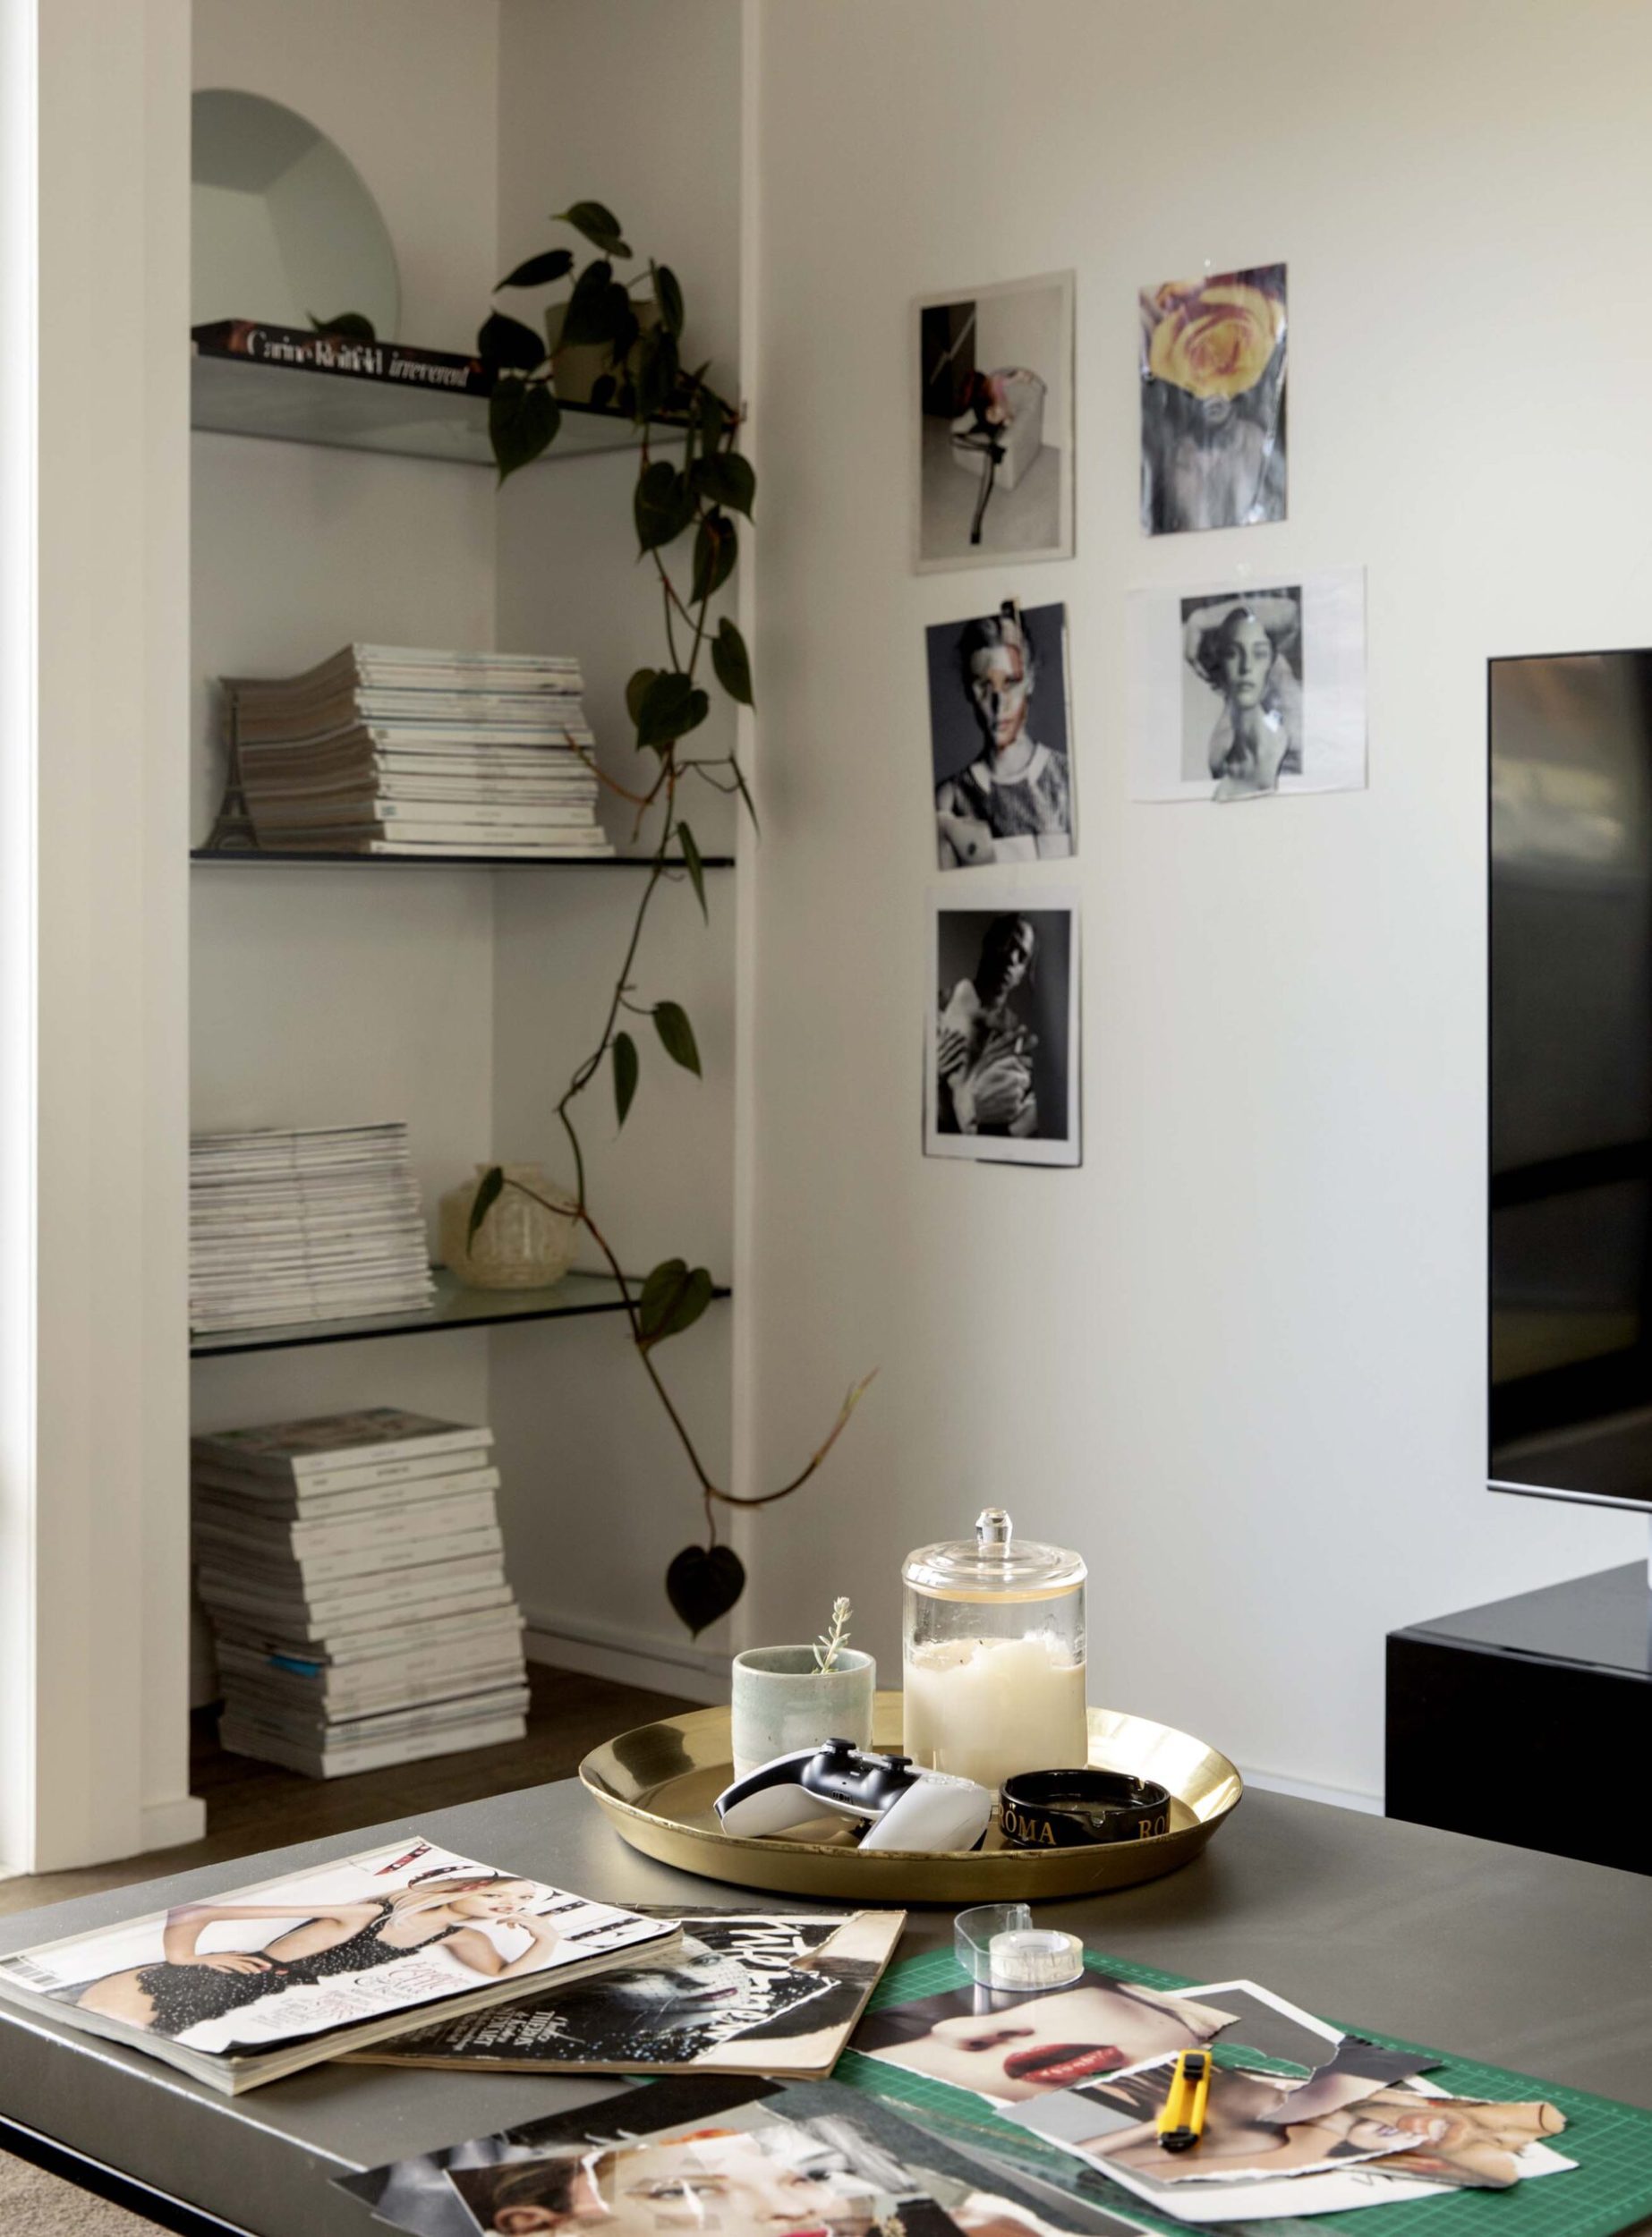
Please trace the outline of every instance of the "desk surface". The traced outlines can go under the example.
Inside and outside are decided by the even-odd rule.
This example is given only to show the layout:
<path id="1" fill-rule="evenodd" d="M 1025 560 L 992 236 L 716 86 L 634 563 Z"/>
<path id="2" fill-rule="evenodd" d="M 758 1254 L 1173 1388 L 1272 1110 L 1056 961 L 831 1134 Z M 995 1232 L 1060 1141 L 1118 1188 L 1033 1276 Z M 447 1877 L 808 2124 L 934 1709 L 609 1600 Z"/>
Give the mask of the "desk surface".
<path id="1" fill-rule="evenodd" d="M 1082 1933 L 1088 1946 L 1205 1980 L 1252 1977 L 1322 2015 L 1652 2107 L 1652 1878 L 1254 1791 L 1202 1858 L 1168 1879 L 1087 1901 L 1046 1906 L 1040 1917 Z M 328 2178 L 591 2100 L 613 2089 L 612 2078 L 567 2080 L 321 2066 L 232 2100 L 200 2088 L 168 2067 L 10 2006 L 0 2006 L 0 2114 L 259 2237 L 363 2237 L 370 2224 Z M 668 1869 L 626 1849 L 571 1780 L 13 1917 L 0 1923 L 0 1949 L 9 1950 L 255 1881 L 414 1831 L 500 1866 L 613 1900 L 720 1906 L 741 1901 L 738 1891 Z M 951 1913 L 914 1912 L 903 1953 L 947 1938 Z"/>

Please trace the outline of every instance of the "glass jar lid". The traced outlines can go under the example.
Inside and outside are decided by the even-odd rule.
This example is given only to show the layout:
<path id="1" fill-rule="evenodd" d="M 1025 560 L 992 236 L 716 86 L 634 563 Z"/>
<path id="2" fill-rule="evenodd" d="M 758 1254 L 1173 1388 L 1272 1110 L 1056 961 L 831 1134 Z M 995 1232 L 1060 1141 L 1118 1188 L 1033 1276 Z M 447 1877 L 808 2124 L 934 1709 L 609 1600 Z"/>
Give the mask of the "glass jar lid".
<path id="1" fill-rule="evenodd" d="M 941 1543 L 913 1550 L 903 1565 L 903 1582 L 918 1592 L 939 1597 L 967 1600 L 1029 1600 L 1051 1598 L 1071 1592 L 1083 1584 L 1087 1571 L 1082 1557 L 1075 1551 L 1014 1538 L 1011 1519 L 1004 1510 L 990 1507 L 978 1517 L 974 1539 Z"/>

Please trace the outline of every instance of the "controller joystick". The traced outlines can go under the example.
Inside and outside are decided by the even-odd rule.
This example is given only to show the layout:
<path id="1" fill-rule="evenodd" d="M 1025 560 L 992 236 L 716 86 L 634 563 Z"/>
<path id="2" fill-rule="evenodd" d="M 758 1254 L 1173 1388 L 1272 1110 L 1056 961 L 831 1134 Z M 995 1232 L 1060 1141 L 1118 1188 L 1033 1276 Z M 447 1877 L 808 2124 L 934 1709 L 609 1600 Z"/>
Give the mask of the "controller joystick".
<path id="1" fill-rule="evenodd" d="M 835 1737 L 818 1748 L 792 1751 L 737 1779 L 716 1799 L 715 1811 L 725 1832 L 738 1836 L 766 1837 L 782 1834 L 824 1815 L 837 1815 L 864 1824 L 863 1850 L 934 1851 L 972 1850 L 979 1845 L 992 1819 L 994 1800 L 988 1790 L 967 1779 L 913 1766 L 907 1755 L 864 1752 Z"/>

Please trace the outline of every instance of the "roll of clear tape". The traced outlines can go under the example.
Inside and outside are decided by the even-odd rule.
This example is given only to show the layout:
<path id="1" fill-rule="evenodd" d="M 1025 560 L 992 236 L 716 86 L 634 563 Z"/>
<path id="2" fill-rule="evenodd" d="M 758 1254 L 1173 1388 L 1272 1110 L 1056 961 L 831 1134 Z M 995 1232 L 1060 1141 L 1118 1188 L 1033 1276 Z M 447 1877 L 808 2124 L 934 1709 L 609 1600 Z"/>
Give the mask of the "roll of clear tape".
<path id="1" fill-rule="evenodd" d="M 956 1915 L 953 1946 L 958 1962 L 975 1983 L 998 1990 L 1027 1992 L 1064 1986 L 1082 1977 L 1084 1967 L 1083 1944 L 1077 1936 L 1065 1931 L 1035 1927 L 1030 1905 L 1020 1903 L 976 1906 Z"/>

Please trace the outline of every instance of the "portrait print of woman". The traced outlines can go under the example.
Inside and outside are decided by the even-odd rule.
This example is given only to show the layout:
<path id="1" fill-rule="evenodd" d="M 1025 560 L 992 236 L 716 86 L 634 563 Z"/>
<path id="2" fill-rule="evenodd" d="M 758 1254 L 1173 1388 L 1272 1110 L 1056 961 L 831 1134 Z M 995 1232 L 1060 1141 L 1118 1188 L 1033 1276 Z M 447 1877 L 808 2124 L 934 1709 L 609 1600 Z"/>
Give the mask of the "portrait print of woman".
<path id="1" fill-rule="evenodd" d="M 1263 2074 L 1218 2067 L 1212 2078 L 1203 2131 L 1196 2149 L 1179 2156 L 1167 2155 L 1159 2143 L 1157 2122 L 1167 2095 L 1171 2068 L 1164 2064 L 1082 2092 L 1108 2124 L 1092 2137 L 1073 2139 L 1078 2149 L 1099 2161 L 1110 2161 L 1167 2184 L 1220 2174 L 1286 2175 L 1331 2168 L 1379 2156 L 1395 2148 L 1384 2122 L 1362 2119 L 1366 2105 L 1307 2098 L 1310 2084 L 1300 2086 Z M 1350 2075 L 1337 2095 L 1371 2097 L 1371 2085 Z M 1292 2101 L 1304 2100 L 1299 2115 Z"/>
<path id="2" fill-rule="evenodd" d="M 1099 1972 L 1086 1972 L 1082 1981 L 1062 1990 L 1020 1995 L 975 1988 L 954 1991 L 866 2015 L 856 2031 L 852 2047 L 869 2055 L 974 2092 L 993 2102 L 1018 2102 L 1058 2090 L 1212 2039 L 1232 2017 L 1224 2012 Z"/>
<path id="3" fill-rule="evenodd" d="M 526 1906 L 547 1893 L 534 1883 L 498 1874 L 454 1873 L 442 1868 L 380 1896 L 319 1904 L 295 1925 L 294 1905 L 200 1902 L 175 1907 L 166 1916 L 160 1959 L 52 1992 L 58 2000 L 172 2038 L 285 1991 L 370 1970 L 440 1947 L 481 1981 L 510 1978 L 541 1969 L 558 1942 L 558 1928 Z M 286 1922 L 260 1950 L 200 1948 L 207 1929 L 263 1919 Z M 507 1961 L 493 1935 L 500 1927 L 518 1930 L 529 1937 L 527 1948 Z"/>
<path id="4" fill-rule="evenodd" d="M 1204 688 L 1184 712 L 1183 778 L 1208 775 L 1217 801 L 1239 800 L 1277 792 L 1282 777 L 1302 774 L 1303 724 L 1301 594 L 1299 589 L 1285 589 L 1183 602 L 1183 657 L 1189 673 Z"/>
<path id="5" fill-rule="evenodd" d="M 678 2237 L 678 2233 L 715 2229 L 724 2237 L 864 2237 L 887 2220 L 898 2197 L 887 2185 L 901 2176 L 878 2154 L 871 2165 L 852 2139 L 821 2137 L 802 2122 L 785 2121 L 741 2131 L 713 2126 L 596 2152 L 576 2148 L 496 2168 L 452 2171 L 449 2177 L 481 2229 L 496 2237 L 545 2237 L 545 2233 L 575 2233 L 600 2224 L 607 2237 Z"/>
<path id="6" fill-rule="evenodd" d="M 1337 566 L 1288 583 L 1222 581 L 1137 590 L 1126 600 L 1127 662 L 1125 710 L 1132 799 L 1197 804 L 1364 790 L 1367 782 L 1365 570 Z"/>
<path id="7" fill-rule="evenodd" d="M 1025 609 L 1008 600 L 997 613 L 927 630 L 932 757 L 940 868 L 1067 857 L 1073 852 L 1073 816 L 1066 676 L 1066 615 L 1062 605 Z"/>

